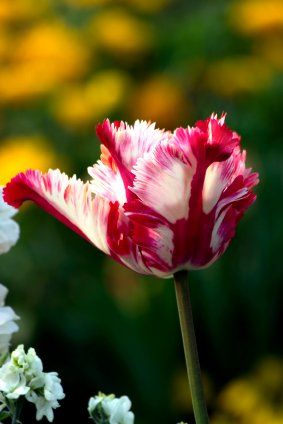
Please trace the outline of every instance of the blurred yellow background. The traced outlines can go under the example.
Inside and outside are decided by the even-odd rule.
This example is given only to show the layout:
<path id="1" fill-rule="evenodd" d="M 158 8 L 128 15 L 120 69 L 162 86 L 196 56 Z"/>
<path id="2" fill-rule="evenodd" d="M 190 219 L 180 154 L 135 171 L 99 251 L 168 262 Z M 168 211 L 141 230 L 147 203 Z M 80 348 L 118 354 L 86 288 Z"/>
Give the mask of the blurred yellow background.
<path id="1" fill-rule="evenodd" d="M 240 226 L 236 239 L 225 256 L 210 269 L 192 274 L 191 279 L 197 334 L 209 408 L 213 424 L 283 424 L 282 262 L 281 256 L 283 235 L 282 208 L 283 159 L 282 154 L 283 68 L 283 0 L 220 0 L 216 2 L 175 0 L 0 0 L 0 184 L 4 185 L 13 175 L 28 168 L 37 168 L 44 171 L 51 167 L 86 178 L 86 168 L 97 160 L 99 147 L 94 131 L 95 125 L 104 118 L 128 120 L 143 119 L 157 122 L 158 127 L 173 129 L 206 117 L 213 112 L 228 111 L 228 123 L 243 136 L 243 147 L 248 149 L 248 163 L 260 172 L 259 200 Z M 88 397 L 99 390 L 130 395 L 138 424 L 174 423 L 182 420 L 192 422 L 173 288 L 170 282 L 140 277 L 112 262 L 33 206 L 18 215 L 22 230 L 21 240 L 8 256 L 1 257 L 0 278 L 11 290 L 10 297 L 22 318 L 22 328 L 17 341 L 33 344 L 50 367 L 58 370 L 65 384 L 67 397 L 57 414 L 57 422 L 87 422 L 86 404 Z M 33 415 L 26 411 L 27 422 L 31 423 Z"/>

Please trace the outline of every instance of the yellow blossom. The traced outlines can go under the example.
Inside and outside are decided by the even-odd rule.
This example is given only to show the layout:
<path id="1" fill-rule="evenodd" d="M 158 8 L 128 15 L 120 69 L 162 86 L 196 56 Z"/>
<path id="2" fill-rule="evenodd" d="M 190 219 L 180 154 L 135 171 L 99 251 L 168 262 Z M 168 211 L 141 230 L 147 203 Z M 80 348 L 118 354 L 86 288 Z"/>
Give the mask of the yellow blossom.
<path id="1" fill-rule="evenodd" d="M 106 116 L 120 104 L 125 97 L 129 87 L 129 81 L 127 75 L 120 71 L 116 70 L 109 70 L 99 72 L 83 86 L 70 87 L 58 96 L 54 106 L 54 113 L 59 122 L 72 127 L 83 127 L 93 122 Z"/>
<path id="2" fill-rule="evenodd" d="M 235 380 L 230 383 L 223 389 L 218 398 L 218 403 L 219 409 L 212 419 L 212 424 L 244 424 L 283 424 L 283 406 L 282 408 L 283 393 L 282 389 L 283 385 L 283 363 L 275 358 L 266 358 L 261 362 L 249 376 Z"/>
<path id="3" fill-rule="evenodd" d="M 239 379 L 230 383 L 220 395 L 219 399 L 219 403 L 223 411 L 229 412 L 235 415 L 240 417 L 245 414 L 254 412 L 260 403 L 260 394 L 258 388 L 252 382 L 247 379 Z"/>
<path id="4" fill-rule="evenodd" d="M 0 68 L 0 90 L 1 94 L 0 99 L 0 103 L 2 106 L 8 104 L 15 104 L 24 103 L 46 93 L 52 89 L 54 85 L 54 80 L 51 75 L 45 72 L 45 67 L 38 64 L 30 65 L 23 64 L 19 65 L 13 65 Z"/>
<path id="5" fill-rule="evenodd" d="M 159 127 L 167 127 L 172 128 L 182 123 L 183 121 L 188 119 L 189 109 L 188 101 L 184 96 L 181 86 L 174 80 L 166 76 L 160 75 L 156 75 L 138 87 L 133 97 L 129 103 L 130 108 L 129 112 L 134 120 L 134 116 L 138 116 L 142 119 L 153 121 L 156 121 Z"/>
<path id="6" fill-rule="evenodd" d="M 272 393 L 276 392 L 281 393 L 282 399 L 283 402 L 283 362 L 274 357 L 267 357 L 259 363 L 254 372 L 254 376 L 256 380 L 272 397 Z"/>
<path id="7" fill-rule="evenodd" d="M 50 167 L 57 166 L 54 154 L 48 145 L 47 141 L 40 136 L 17 136 L 1 140 L 0 147 L 0 166 L 1 170 L 0 177 L 0 185 L 4 185 L 15 175 L 20 172 L 30 168 L 40 169 L 40 170 L 45 171 Z"/>
<path id="8" fill-rule="evenodd" d="M 282 0 L 241 0 L 239 1 L 235 1 L 230 10 L 230 14 L 233 25 L 240 31 L 246 34 L 251 34 L 251 35 L 280 29 L 283 30 L 283 4 Z"/>
<path id="9" fill-rule="evenodd" d="M 231 97 L 238 94 L 252 93 L 264 88 L 271 82 L 273 75 L 271 67 L 266 62 L 254 57 L 237 57 L 233 58 L 227 58 L 210 64 L 207 69 L 206 76 L 205 86 L 209 88 L 216 93 L 224 96 Z"/>
<path id="10" fill-rule="evenodd" d="M 107 70 L 96 74 L 87 84 L 85 93 L 87 101 L 92 105 L 93 112 L 95 113 L 95 116 L 102 116 L 106 115 L 121 103 L 121 101 L 125 99 L 127 92 L 129 89 L 129 78 L 126 74 L 121 71 L 117 70 Z"/>
<path id="11" fill-rule="evenodd" d="M 11 48 L 10 42 L 10 38 L 8 34 L 4 30 L 0 30 L 0 60 L 2 61 L 6 60 L 9 55 L 9 52 Z"/>
<path id="12" fill-rule="evenodd" d="M 133 53 L 137 55 L 146 51 L 150 47 L 152 38 L 151 29 L 146 24 L 139 20 L 133 15 L 121 9 L 111 9 L 100 12 L 91 22 L 89 28 L 89 32 L 94 41 L 98 43 L 101 47 L 116 56 L 123 55 L 132 58 Z"/>
<path id="13" fill-rule="evenodd" d="M 9 55 L 9 59 L 0 68 L 0 102 L 5 104 L 26 102 L 47 93 L 56 88 L 61 84 L 80 77 L 86 72 L 88 65 L 88 51 L 75 32 L 60 23 L 51 23 L 49 24 L 41 24 L 31 27 L 25 32 L 20 34 L 18 38 L 13 41 L 13 49 Z"/>
<path id="14" fill-rule="evenodd" d="M 81 128 L 86 126 L 92 122 L 93 116 L 93 112 L 91 107 L 86 101 L 84 90 L 84 86 L 72 86 L 60 92 L 58 96 L 55 100 L 52 107 L 53 114 L 60 123 L 69 127 Z"/>
<path id="15" fill-rule="evenodd" d="M 29 29 L 26 33 L 21 34 L 12 55 L 12 60 L 18 63 L 23 63 L 29 65 L 42 67 L 42 71 L 46 74 L 51 74 L 51 78 L 58 81 L 79 77 L 84 74 L 87 69 L 88 53 L 83 43 L 72 29 L 58 22 L 53 23 L 42 23 Z"/>
<path id="16" fill-rule="evenodd" d="M 36 17 L 41 15 L 47 11 L 49 7 L 49 4 L 47 0 L 42 0 L 38 1 L 35 6 L 34 0 L 0 0 L 0 24 L 6 23 L 23 21 L 30 20 Z"/>

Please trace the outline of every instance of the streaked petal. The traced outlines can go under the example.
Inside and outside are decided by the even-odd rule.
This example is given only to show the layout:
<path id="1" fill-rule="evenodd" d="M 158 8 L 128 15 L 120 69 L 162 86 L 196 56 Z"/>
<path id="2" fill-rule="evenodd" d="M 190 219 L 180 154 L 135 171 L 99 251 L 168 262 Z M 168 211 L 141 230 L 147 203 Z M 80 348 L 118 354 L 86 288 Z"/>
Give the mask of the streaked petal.
<path id="1" fill-rule="evenodd" d="M 178 151 L 174 145 L 159 145 L 151 152 L 139 160 L 133 171 L 135 177 L 133 187 L 129 189 L 138 196 L 140 200 L 159 214 L 164 217 L 171 223 L 175 223 L 178 219 L 187 218 L 189 213 L 189 203 L 192 179 L 196 168 L 186 160 L 182 152 Z"/>
<path id="2" fill-rule="evenodd" d="M 110 203 L 109 223 L 107 241 L 111 252 L 111 256 L 119 262 L 131 269 L 139 273 L 146 274 L 151 274 L 150 270 L 145 263 L 140 247 L 132 240 L 132 227 L 131 223 L 118 202 Z"/>
<path id="3" fill-rule="evenodd" d="M 109 253 L 106 237 L 108 221 L 109 206 L 109 202 L 101 197 L 93 197 L 88 183 L 85 184 L 74 176 L 70 178 L 65 174 L 57 170 L 50 170 L 45 174 L 35 170 L 29 170 L 24 173 L 19 174 L 9 182 L 4 191 L 4 199 L 11 205 L 17 208 L 26 200 L 32 200 L 42 208 L 106 253 Z"/>
<path id="4" fill-rule="evenodd" d="M 93 193 L 103 197 L 107 199 L 112 202 L 118 201 L 122 206 L 126 201 L 126 191 L 120 172 L 111 168 L 107 166 L 100 160 L 95 164 L 93 166 L 88 168 L 88 172 L 92 179 L 90 182 L 90 188 Z"/>
<path id="5" fill-rule="evenodd" d="M 174 234 L 167 221 L 161 218 L 148 208 L 146 208 L 139 200 L 135 200 L 128 203 L 125 206 L 126 215 L 130 218 L 132 225 L 131 236 L 134 243 L 138 245 L 142 252 L 143 257 L 146 264 L 150 269 L 154 269 L 159 271 L 159 273 L 171 273 L 172 265 L 172 259 L 174 248 L 173 237 L 174 239 Z"/>
<path id="6" fill-rule="evenodd" d="M 101 141 L 107 148 L 110 152 L 113 158 L 129 171 L 130 171 L 140 157 L 154 148 L 158 144 L 167 139 L 171 134 L 155 128 L 155 123 L 149 123 L 145 121 L 135 121 L 134 125 L 129 125 L 123 121 L 111 123 L 107 118 L 103 123 L 97 126 L 97 134 Z"/>
<path id="7" fill-rule="evenodd" d="M 218 161 L 222 161 L 228 159 L 236 147 L 238 147 L 240 142 L 240 138 L 237 133 L 229 129 L 225 122 L 226 115 L 222 115 L 220 119 L 218 119 L 216 114 L 212 114 L 211 117 L 204 121 L 199 121 L 196 123 L 196 127 L 203 131 L 206 136 L 205 157 L 209 164 Z"/>
<path id="8" fill-rule="evenodd" d="M 256 199 L 256 195 L 252 192 L 250 187 L 246 186 L 245 182 L 246 182 L 242 175 L 238 175 L 229 187 L 223 193 L 219 201 L 216 206 L 215 215 L 215 223 L 212 231 L 210 244 L 213 254 L 220 250 L 221 255 L 227 247 L 230 241 L 234 237 L 236 230 L 236 225 L 246 210 Z M 254 182 L 257 183 L 256 177 L 254 175 Z"/>
<path id="9" fill-rule="evenodd" d="M 227 186 L 231 184 L 236 177 L 243 174 L 245 170 L 245 159 L 246 155 L 245 152 L 240 153 L 240 149 L 235 149 L 232 155 L 225 161 L 220 162 L 216 162 L 212 164 L 207 168 L 204 182 L 202 196 L 203 194 L 203 209 L 205 213 L 209 213 L 214 207 L 217 203 L 223 191 Z"/>

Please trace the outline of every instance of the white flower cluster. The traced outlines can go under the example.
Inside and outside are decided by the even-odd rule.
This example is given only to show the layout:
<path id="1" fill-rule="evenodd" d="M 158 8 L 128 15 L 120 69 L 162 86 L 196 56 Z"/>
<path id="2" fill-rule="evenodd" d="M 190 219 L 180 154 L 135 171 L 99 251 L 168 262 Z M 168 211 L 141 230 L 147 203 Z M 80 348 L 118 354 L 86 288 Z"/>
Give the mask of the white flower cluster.
<path id="1" fill-rule="evenodd" d="M 19 237 L 19 226 L 14 220 L 10 219 L 17 213 L 16 209 L 8 205 L 3 199 L 3 189 L 4 188 L 0 187 L 0 254 L 8 252 L 13 245 L 15 245 Z"/>
<path id="2" fill-rule="evenodd" d="M 12 308 L 8 306 L 5 306 L 5 299 L 7 295 L 8 291 L 6 287 L 0 284 L 0 356 L 7 353 L 9 346 L 12 334 L 18 331 L 19 327 L 14 321 L 19 319 Z"/>
<path id="3" fill-rule="evenodd" d="M 53 410 L 61 405 L 57 402 L 65 397 L 61 384 L 61 381 L 56 372 L 51 372 L 47 373 L 43 372 L 43 367 L 41 359 L 37 356 L 35 351 L 32 347 L 25 354 L 24 345 L 20 345 L 12 352 L 10 357 L 0 369 L 0 390 L 5 397 L 10 400 L 17 400 L 20 396 L 24 396 L 30 402 L 34 403 L 37 411 L 36 415 L 36 419 L 41 420 L 45 415 L 50 423 L 54 418 Z"/>
<path id="4" fill-rule="evenodd" d="M 89 413 L 95 422 L 97 424 L 99 424 L 99 414 L 103 414 L 109 422 L 109 424 L 134 424 L 134 414 L 130 411 L 131 405 L 131 401 L 127 396 L 123 396 L 117 399 L 114 395 L 105 395 L 102 393 L 100 393 L 96 396 L 89 399 L 88 409 Z"/>

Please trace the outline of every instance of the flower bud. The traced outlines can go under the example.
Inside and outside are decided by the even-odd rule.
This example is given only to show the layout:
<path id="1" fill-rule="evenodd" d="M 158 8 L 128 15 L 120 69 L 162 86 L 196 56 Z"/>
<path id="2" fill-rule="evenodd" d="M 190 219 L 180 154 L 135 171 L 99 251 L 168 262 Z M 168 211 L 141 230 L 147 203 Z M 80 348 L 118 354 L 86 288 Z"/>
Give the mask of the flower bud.
<path id="1" fill-rule="evenodd" d="M 134 414 L 130 410 L 131 406 L 131 402 L 127 396 L 123 396 L 117 399 L 114 394 L 106 395 L 100 392 L 97 396 L 90 398 L 88 406 L 88 410 L 91 417 L 96 424 L 134 424 Z"/>

